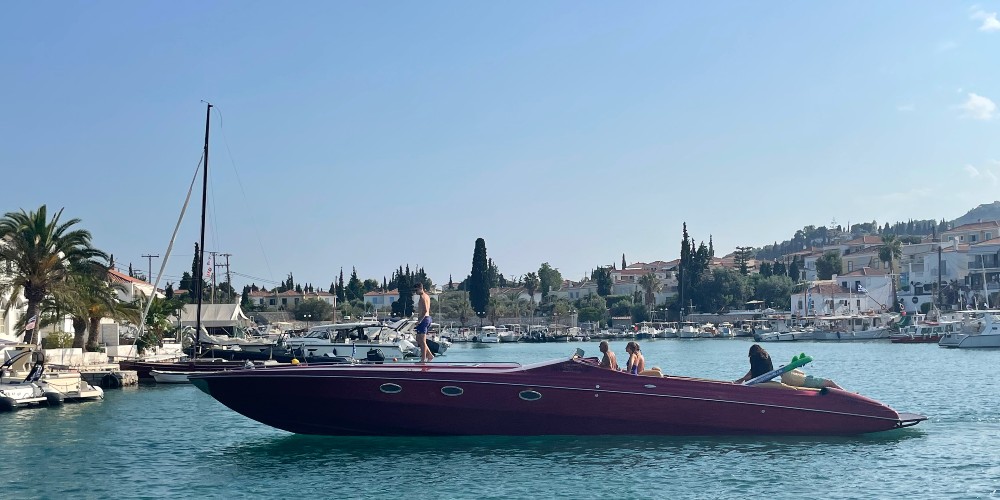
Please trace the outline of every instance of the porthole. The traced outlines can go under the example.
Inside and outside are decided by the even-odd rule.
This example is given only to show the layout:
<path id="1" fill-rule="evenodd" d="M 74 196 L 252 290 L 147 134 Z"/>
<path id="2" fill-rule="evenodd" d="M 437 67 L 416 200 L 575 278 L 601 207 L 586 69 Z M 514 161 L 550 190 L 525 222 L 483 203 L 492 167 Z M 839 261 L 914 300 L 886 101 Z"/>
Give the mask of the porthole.
<path id="1" fill-rule="evenodd" d="M 459 396 L 465 392 L 462 388 L 454 386 L 445 386 L 441 388 L 441 393 L 447 396 Z"/>
<path id="2" fill-rule="evenodd" d="M 400 385 L 393 383 L 385 383 L 380 386 L 380 391 L 387 394 L 394 394 L 398 393 L 402 391 L 402 387 Z"/>
<path id="3" fill-rule="evenodd" d="M 542 395 L 538 392 L 533 390 L 520 391 L 519 396 L 522 400 L 529 401 L 535 401 L 541 399 Z"/>

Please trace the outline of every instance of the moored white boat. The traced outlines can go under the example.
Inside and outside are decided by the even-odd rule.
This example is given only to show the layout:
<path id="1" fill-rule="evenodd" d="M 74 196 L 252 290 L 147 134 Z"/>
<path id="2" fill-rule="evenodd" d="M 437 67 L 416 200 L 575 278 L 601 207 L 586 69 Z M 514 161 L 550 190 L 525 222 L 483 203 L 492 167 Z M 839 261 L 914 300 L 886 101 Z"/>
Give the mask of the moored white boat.
<path id="1" fill-rule="evenodd" d="M 480 333 L 477 337 L 478 343 L 499 343 L 500 339 L 499 334 L 496 327 L 492 326 L 484 326 L 480 329 Z"/>
<path id="2" fill-rule="evenodd" d="M 188 378 L 189 375 L 210 373 L 212 372 L 198 371 L 167 371 L 151 370 L 150 373 L 157 384 L 186 384 L 190 382 Z"/>
<path id="3" fill-rule="evenodd" d="M 940 339 L 938 345 L 942 347 L 957 348 L 1000 348 L 1000 311 L 991 310 L 989 311 L 972 311 L 964 313 L 966 317 L 963 328 L 964 332 L 947 334 Z"/>
<path id="4" fill-rule="evenodd" d="M 680 329 L 677 333 L 677 337 L 687 339 L 696 338 L 700 338 L 701 331 L 698 326 L 691 322 L 684 322 Z"/>
<path id="5" fill-rule="evenodd" d="M 315 357 L 321 356 L 336 357 L 364 358 L 370 350 L 379 350 L 385 358 L 400 358 L 417 355 L 416 345 L 404 338 L 402 333 L 416 326 L 412 320 L 405 319 L 387 327 L 375 322 L 336 323 L 312 327 L 304 337 L 289 337 L 284 340 L 284 344 L 287 348 L 304 356 Z"/>

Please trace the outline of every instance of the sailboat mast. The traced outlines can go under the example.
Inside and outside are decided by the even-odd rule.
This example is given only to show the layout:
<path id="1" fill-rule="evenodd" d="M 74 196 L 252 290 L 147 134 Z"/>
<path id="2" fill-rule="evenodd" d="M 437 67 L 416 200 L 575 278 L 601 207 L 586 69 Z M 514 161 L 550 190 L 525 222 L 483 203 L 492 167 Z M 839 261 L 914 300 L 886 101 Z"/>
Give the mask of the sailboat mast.
<path id="1" fill-rule="evenodd" d="M 199 252 L 197 256 L 198 266 L 198 270 L 195 290 L 197 294 L 196 322 L 195 345 L 198 345 L 200 350 L 200 334 L 202 319 L 202 299 L 203 281 L 202 277 L 204 264 L 204 254 L 207 198 L 208 173 L 209 159 L 209 143 L 210 117 L 212 105 L 207 102 L 206 117 L 205 139 L 203 157 L 203 185 L 201 215 L 200 230 L 200 241 Z"/>

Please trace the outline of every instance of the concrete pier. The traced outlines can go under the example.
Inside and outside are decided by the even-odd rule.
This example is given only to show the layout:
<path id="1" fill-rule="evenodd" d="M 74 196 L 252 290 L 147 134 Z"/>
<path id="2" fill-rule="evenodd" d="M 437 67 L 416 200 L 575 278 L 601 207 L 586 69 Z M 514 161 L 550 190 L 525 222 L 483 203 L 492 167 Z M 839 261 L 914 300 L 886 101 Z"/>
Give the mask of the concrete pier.
<path id="1" fill-rule="evenodd" d="M 138 376 L 136 371 L 130 370 L 120 370 L 116 368 L 107 368 L 103 369 L 89 369 L 80 371 L 81 378 L 92 385 L 99 386 L 106 389 L 112 389 L 138 385 Z"/>

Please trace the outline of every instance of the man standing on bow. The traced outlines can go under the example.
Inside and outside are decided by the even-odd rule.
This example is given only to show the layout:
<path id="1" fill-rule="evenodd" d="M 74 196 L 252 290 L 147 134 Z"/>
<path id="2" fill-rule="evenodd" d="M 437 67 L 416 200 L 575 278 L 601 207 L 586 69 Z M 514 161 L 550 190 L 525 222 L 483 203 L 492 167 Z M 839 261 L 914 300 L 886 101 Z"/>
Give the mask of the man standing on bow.
<path id="1" fill-rule="evenodd" d="M 420 362 L 428 362 L 432 361 L 434 357 L 427 344 L 427 335 L 430 329 L 432 323 L 432 319 L 430 315 L 430 297 L 423 288 L 423 284 L 418 282 L 414 286 L 414 293 L 419 295 L 417 302 L 417 317 L 420 320 L 415 329 L 415 334 L 417 345 L 421 353 Z"/>

